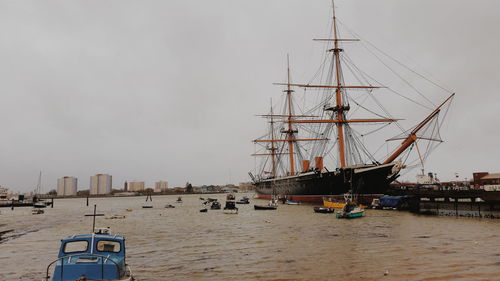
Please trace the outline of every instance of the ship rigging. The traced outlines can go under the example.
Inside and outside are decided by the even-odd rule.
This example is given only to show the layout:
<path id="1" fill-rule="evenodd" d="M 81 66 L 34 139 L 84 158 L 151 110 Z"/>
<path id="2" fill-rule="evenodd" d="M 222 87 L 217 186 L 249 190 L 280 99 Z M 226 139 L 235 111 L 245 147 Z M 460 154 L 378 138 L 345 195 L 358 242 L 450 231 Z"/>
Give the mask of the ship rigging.
<path id="1" fill-rule="evenodd" d="M 290 64 L 287 56 L 286 83 L 274 83 L 284 88 L 284 100 L 282 104 L 281 114 L 275 114 L 272 106 L 270 113 L 261 116 L 269 120 L 269 129 L 267 133 L 253 142 L 259 147 L 254 156 L 263 157 L 262 165 L 252 178 L 259 194 L 267 194 L 276 188 L 278 194 L 313 195 L 340 194 L 354 188 L 361 193 L 382 193 L 399 175 L 402 168 L 416 163 L 408 157 L 415 147 L 418 165 L 424 165 L 425 159 L 441 140 L 439 129 L 455 94 L 422 75 L 418 76 L 450 94 L 438 107 L 410 82 L 392 70 L 387 63 L 382 63 L 431 106 L 425 105 L 394 88 L 386 86 L 356 66 L 344 50 L 344 43 L 362 42 L 357 38 L 344 38 L 340 36 L 339 22 L 333 4 L 332 28 L 331 37 L 313 40 L 327 45 L 325 58 L 316 75 L 309 83 L 292 83 Z M 400 123 L 401 119 L 394 118 L 375 94 L 377 90 L 385 90 L 413 103 L 428 109 L 434 107 L 430 113 L 417 125 L 406 131 Z M 368 137 L 374 135 L 380 137 L 382 130 L 390 127 L 395 127 L 401 132 L 386 141 L 402 141 L 399 145 L 381 156 L 381 146 L 372 153 L 373 143 Z M 295 91 L 297 88 L 304 90 L 302 104 Z M 356 126 L 362 126 L 363 130 L 357 130 Z M 374 55 L 380 61 L 381 55 Z"/>

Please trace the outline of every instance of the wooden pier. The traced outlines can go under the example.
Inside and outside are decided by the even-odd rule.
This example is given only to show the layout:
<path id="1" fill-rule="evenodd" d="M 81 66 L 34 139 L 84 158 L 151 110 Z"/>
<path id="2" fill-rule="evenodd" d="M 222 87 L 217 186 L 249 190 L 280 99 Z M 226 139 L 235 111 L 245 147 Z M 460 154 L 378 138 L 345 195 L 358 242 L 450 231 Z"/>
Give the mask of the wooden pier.
<path id="1" fill-rule="evenodd" d="M 500 192 L 496 191 L 472 190 L 439 190 L 417 189 L 394 189 L 389 192 L 392 195 L 409 195 L 410 197 L 408 201 L 410 210 L 418 213 L 434 215 L 468 217 L 491 218 L 496 218 L 500 219 Z"/>

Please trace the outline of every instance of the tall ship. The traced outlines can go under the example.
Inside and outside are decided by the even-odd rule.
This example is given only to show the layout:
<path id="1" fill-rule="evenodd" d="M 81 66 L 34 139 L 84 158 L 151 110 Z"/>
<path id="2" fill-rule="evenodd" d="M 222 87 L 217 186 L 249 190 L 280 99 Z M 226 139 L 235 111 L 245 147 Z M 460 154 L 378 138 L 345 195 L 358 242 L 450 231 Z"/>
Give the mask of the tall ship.
<path id="1" fill-rule="evenodd" d="M 360 194 L 383 194 L 404 171 L 419 166 L 423 168 L 426 158 L 442 140 L 439 131 L 455 94 L 388 55 L 370 43 L 364 45 L 371 53 L 391 75 L 385 80 L 396 81 L 397 86 L 389 87 L 357 66 L 345 50 L 346 46 L 363 42 L 356 33 L 347 37 L 341 36 L 339 25 L 344 26 L 335 15 L 335 4 L 333 7 L 330 38 L 312 39 L 324 45 L 324 56 L 314 77 L 307 83 L 292 83 L 290 64 L 287 56 L 287 74 L 285 83 L 274 83 L 284 89 L 280 103 L 276 107 L 272 102 L 269 114 L 261 115 L 269 125 L 265 133 L 254 141 L 256 148 L 254 155 L 260 160 L 254 171 L 249 173 L 259 198 L 269 198 L 273 196 L 284 196 L 293 200 L 317 202 L 324 196 L 340 195 L 349 192 Z M 443 92 L 437 103 L 425 95 L 426 91 L 432 93 Z M 396 118 L 389 112 L 389 107 L 395 108 L 398 115 L 408 115 L 409 119 Z M 408 74 L 415 75 L 420 82 L 406 78 Z M 398 74 L 395 68 L 402 69 L 407 74 Z M 393 63 L 396 67 L 384 61 L 385 59 Z M 401 90 L 402 86 L 407 86 L 408 90 Z"/>

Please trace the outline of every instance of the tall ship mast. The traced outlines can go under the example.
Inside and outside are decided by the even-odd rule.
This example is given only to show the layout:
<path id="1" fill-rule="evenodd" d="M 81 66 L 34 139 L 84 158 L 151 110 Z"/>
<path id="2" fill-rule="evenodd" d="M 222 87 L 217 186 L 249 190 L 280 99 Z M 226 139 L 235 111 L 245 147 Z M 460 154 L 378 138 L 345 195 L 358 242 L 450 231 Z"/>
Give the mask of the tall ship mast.
<path id="1" fill-rule="evenodd" d="M 420 114 L 426 117 L 408 130 L 404 129 L 397 118 L 392 117 L 384 105 L 376 96 L 375 91 L 386 90 L 418 105 L 423 104 L 406 94 L 382 84 L 356 66 L 350 57 L 345 54 L 343 44 L 361 41 L 353 38 L 341 38 L 339 30 L 339 22 L 335 14 L 335 8 L 333 4 L 332 30 L 330 38 L 314 39 L 327 45 L 325 58 L 317 73 L 320 78 L 318 82 L 302 83 L 292 83 L 290 64 L 287 56 L 286 83 L 274 83 L 283 87 L 284 97 L 281 114 L 277 114 L 271 109 L 270 113 L 261 116 L 269 120 L 270 128 L 266 134 L 254 140 L 257 150 L 254 156 L 262 158 L 261 164 L 257 170 L 250 174 L 259 197 L 266 198 L 272 195 L 295 196 L 294 200 L 313 201 L 326 195 L 337 195 L 349 192 L 360 194 L 383 194 L 408 164 L 415 165 L 414 161 L 409 164 L 410 154 L 416 151 L 417 165 L 423 166 L 426 158 L 436 145 L 442 142 L 439 131 L 454 94 L 422 75 L 416 74 L 431 85 L 445 91 L 447 95 L 437 106 L 419 90 L 401 75 L 397 74 L 388 64 L 382 62 L 385 67 L 389 69 L 417 94 L 432 106 L 422 106 L 428 113 Z M 369 152 L 375 143 L 364 138 L 369 135 L 377 135 L 389 141 L 401 141 L 381 156 L 380 148 L 373 152 Z M 393 137 L 381 134 L 382 130 L 391 126 L 400 131 Z M 387 54 L 377 49 L 379 55 L 373 53 L 378 59 Z M 300 98 L 296 92 L 297 88 L 305 91 Z M 361 126 L 363 130 L 358 130 L 356 126 Z M 407 70 L 414 71 L 403 65 Z"/>

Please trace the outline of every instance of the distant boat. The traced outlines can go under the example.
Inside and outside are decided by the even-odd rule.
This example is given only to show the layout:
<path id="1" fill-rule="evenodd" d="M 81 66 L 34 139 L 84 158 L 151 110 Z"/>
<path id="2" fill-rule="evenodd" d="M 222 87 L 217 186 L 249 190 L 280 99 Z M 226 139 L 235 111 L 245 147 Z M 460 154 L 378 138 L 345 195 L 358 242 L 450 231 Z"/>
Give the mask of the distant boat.
<path id="1" fill-rule="evenodd" d="M 291 200 L 287 200 L 286 199 L 285 204 L 290 205 L 300 205 L 300 202 Z"/>
<path id="2" fill-rule="evenodd" d="M 261 205 L 254 205 L 254 209 L 257 210 L 276 210 L 277 208 L 277 206 Z"/>
<path id="3" fill-rule="evenodd" d="M 314 212 L 319 213 L 334 213 L 335 211 L 335 209 L 333 208 L 316 207 L 313 208 Z"/>
<path id="4" fill-rule="evenodd" d="M 267 205 L 254 205 L 254 209 L 257 210 L 276 210 L 278 207 L 278 203 L 276 199 L 272 199 Z"/>
<path id="5" fill-rule="evenodd" d="M 236 214 L 238 213 L 238 209 L 235 204 L 236 204 L 235 200 L 235 196 L 232 194 L 228 194 L 226 198 L 226 201 L 224 209 L 224 213 L 231 214 Z"/>
<path id="6" fill-rule="evenodd" d="M 202 209 L 201 208 L 200 212 L 206 212 L 209 210 L 206 208 Z"/>
<path id="7" fill-rule="evenodd" d="M 336 201 L 332 199 L 323 197 L 323 206 L 325 207 L 339 209 L 345 208 L 344 207 L 346 203 L 344 202 Z M 368 208 L 364 205 L 360 204 L 359 206 L 362 208 Z"/>
<path id="8" fill-rule="evenodd" d="M 336 212 L 336 217 L 339 218 L 349 218 L 347 219 L 354 218 L 359 218 L 363 216 L 364 214 L 364 210 L 360 206 L 356 204 L 352 197 L 352 194 L 346 194 L 344 195 L 346 202 L 345 206 L 340 210 L 341 211 Z"/>
<path id="9" fill-rule="evenodd" d="M 165 205 L 165 208 L 175 208 L 175 206 L 170 204 Z"/>
<path id="10" fill-rule="evenodd" d="M 221 204 L 217 201 L 213 201 L 210 207 L 210 209 L 215 210 L 220 210 L 221 208 Z"/>
<path id="11" fill-rule="evenodd" d="M 182 197 L 178 197 L 176 201 L 176 203 L 182 203 L 183 201 L 182 202 Z"/>
<path id="12" fill-rule="evenodd" d="M 236 202 L 236 204 L 249 204 L 250 202 L 249 203 L 249 198 L 246 196 L 243 197 L 243 198 Z"/>
<path id="13" fill-rule="evenodd" d="M 39 201 L 33 204 L 34 209 L 35 208 L 46 208 L 47 206 L 46 202 L 43 201 Z"/>
<path id="14" fill-rule="evenodd" d="M 342 210 L 342 211 L 337 212 L 336 215 L 337 218 L 359 218 L 364 216 L 364 210 L 358 207 L 357 207 L 352 210 L 347 212 Z"/>
<path id="15" fill-rule="evenodd" d="M 32 209 L 32 213 L 33 215 L 40 214 L 44 214 L 44 210 L 42 210 L 38 208 L 34 208 Z"/>

